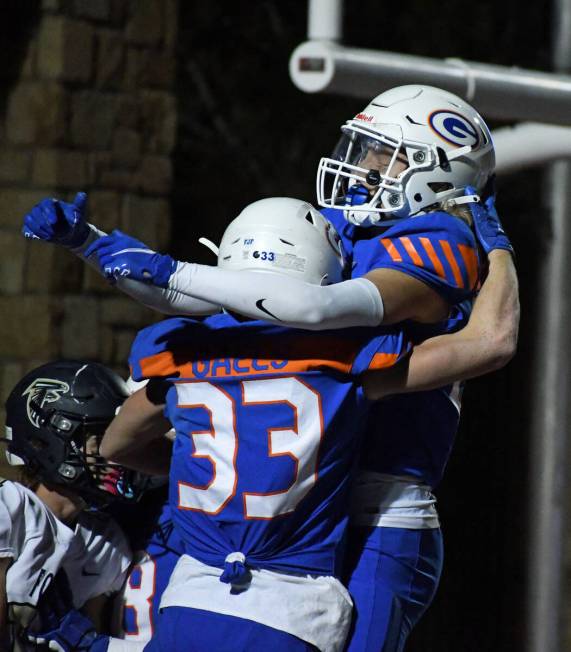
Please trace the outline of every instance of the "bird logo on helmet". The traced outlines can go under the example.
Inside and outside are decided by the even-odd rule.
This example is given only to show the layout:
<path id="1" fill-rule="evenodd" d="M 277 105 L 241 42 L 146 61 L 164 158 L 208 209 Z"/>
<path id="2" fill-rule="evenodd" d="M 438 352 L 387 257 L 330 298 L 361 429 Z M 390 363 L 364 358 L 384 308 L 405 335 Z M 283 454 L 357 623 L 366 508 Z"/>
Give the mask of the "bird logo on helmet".
<path id="1" fill-rule="evenodd" d="M 67 487 L 91 505 L 100 506 L 116 500 L 129 501 L 137 500 L 146 487 L 146 478 L 119 465 L 110 463 L 99 455 L 99 445 L 106 428 L 129 393 L 127 386 L 121 378 L 111 370 L 97 363 L 76 361 L 61 361 L 46 364 L 30 372 L 14 387 L 6 402 L 6 427 L 7 459 L 10 464 L 23 465 L 41 482 Z"/>
<path id="2" fill-rule="evenodd" d="M 23 391 L 22 396 L 27 397 L 26 404 L 26 410 L 29 421 L 38 429 L 40 426 L 41 414 L 36 408 L 38 405 L 41 409 L 45 404 L 55 402 L 59 400 L 62 394 L 68 393 L 70 389 L 68 383 L 54 379 L 42 378 L 37 378 Z"/>

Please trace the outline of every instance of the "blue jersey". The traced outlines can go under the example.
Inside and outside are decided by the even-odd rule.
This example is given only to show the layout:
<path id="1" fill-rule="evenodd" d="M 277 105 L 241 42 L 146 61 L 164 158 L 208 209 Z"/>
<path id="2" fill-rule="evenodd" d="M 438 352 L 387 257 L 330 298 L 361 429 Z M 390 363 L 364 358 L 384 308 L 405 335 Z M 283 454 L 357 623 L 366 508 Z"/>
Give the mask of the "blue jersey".
<path id="1" fill-rule="evenodd" d="M 403 220 L 388 229 L 356 227 L 348 223 L 340 210 L 326 209 L 322 212 L 339 231 L 354 277 L 362 276 L 376 268 L 394 269 L 418 279 L 425 283 L 452 305 L 449 318 L 434 324 L 422 324 L 409 321 L 402 325 L 411 340 L 418 343 L 429 337 L 459 330 L 468 322 L 471 306 L 471 300 L 478 286 L 479 259 L 473 232 L 459 219 L 443 212 L 433 212 Z M 441 389 L 391 397 L 377 403 L 368 414 L 367 439 L 360 465 L 363 469 L 387 474 L 412 476 L 434 488 L 440 481 L 453 444 L 459 421 L 459 389 L 448 386 Z"/>
<path id="2" fill-rule="evenodd" d="M 131 513 L 125 515 L 123 519 L 125 528 L 130 537 L 136 560 L 127 579 L 121 598 L 122 617 L 121 622 L 122 637 L 131 641 L 149 641 L 154 634 L 158 616 L 161 596 L 167 585 L 173 570 L 182 552 L 182 544 L 173 526 L 166 487 L 149 491 L 138 505 L 128 507 Z"/>
<path id="3" fill-rule="evenodd" d="M 369 404 L 358 379 L 364 371 L 392 367 L 410 348 L 401 331 L 356 329 L 321 333 L 288 329 L 256 321 L 240 322 L 230 315 L 216 315 L 200 322 L 185 318 L 173 318 L 141 331 L 134 343 L 130 361 L 134 380 L 158 376 L 166 379 L 166 415 L 176 429 L 170 479 L 170 499 L 173 520 L 183 540 L 186 553 L 206 564 L 222 568 L 228 554 L 238 551 L 245 555 L 248 567 L 320 575 L 339 575 L 347 510 L 346 500 Z"/>

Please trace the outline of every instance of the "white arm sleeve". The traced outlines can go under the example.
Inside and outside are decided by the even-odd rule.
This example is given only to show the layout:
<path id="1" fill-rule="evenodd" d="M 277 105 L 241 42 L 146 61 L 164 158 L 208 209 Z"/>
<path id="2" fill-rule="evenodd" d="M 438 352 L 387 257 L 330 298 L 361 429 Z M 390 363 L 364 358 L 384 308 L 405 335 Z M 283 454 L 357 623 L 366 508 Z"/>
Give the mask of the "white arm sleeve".
<path id="1" fill-rule="evenodd" d="M 169 288 L 203 300 L 217 303 L 226 309 L 254 319 L 261 319 L 288 326 L 312 330 L 321 330 L 361 326 L 376 326 L 382 322 L 384 311 L 381 296 L 376 286 L 366 278 L 358 278 L 327 286 L 314 285 L 280 274 L 244 271 L 236 272 L 209 266 L 179 262 L 169 281 Z"/>
<path id="2" fill-rule="evenodd" d="M 220 312 L 220 305 L 201 300 L 175 290 L 161 288 L 124 278 L 117 280 L 116 287 L 127 295 L 146 306 L 163 314 L 174 315 L 207 315 Z M 84 253 L 91 243 L 107 234 L 89 223 L 90 233 L 85 242 L 79 247 L 73 249 L 71 251 L 99 273 L 101 273 L 96 256 L 86 258 Z"/>

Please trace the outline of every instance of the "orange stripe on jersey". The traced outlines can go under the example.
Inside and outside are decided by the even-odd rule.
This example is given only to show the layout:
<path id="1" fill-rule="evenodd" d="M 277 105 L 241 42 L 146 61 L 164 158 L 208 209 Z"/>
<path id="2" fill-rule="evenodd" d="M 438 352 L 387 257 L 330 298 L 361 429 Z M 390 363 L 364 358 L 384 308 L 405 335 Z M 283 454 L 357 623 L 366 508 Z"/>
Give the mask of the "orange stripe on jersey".
<path id="1" fill-rule="evenodd" d="M 429 258 L 433 265 L 436 272 L 440 277 L 444 279 L 446 278 L 444 270 L 442 264 L 435 251 L 431 242 L 428 238 L 424 237 L 419 237 L 419 240 L 424 247 Z"/>
<path id="2" fill-rule="evenodd" d="M 165 351 L 141 360 L 140 364 L 142 375 L 146 377 L 165 377 L 179 374 L 185 378 L 223 378 L 249 376 L 268 374 L 298 373 L 318 370 L 329 371 L 334 370 L 349 375 L 354 359 L 347 360 L 321 359 L 311 359 L 280 361 L 259 358 L 255 359 L 248 359 L 226 358 L 185 362 L 176 362 L 171 352 Z"/>
<path id="3" fill-rule="evenodd" d="M 145 377 L 164 377 L 180 375 L 186 378 L 222 378 L 268 374 L 297 373 L 318 370 L 327 370 L 350 374 L 356 357 L 361 350 L 364 343 L 361 338 L 349 339 L 322 336 L 318 338 L 314 336 L 289 338 L 282 335 L 278 337 L 268 336 L 254 340 L 245 341 L 241 340 L 216 339 L 208 345 L 203 342 L 196 348 L 191 344 L 160 352 L 140 359 L 141 374 Z"/>
<path id="4" fill-rule="evenodd" d="M 411 238 L 405 237 L 399 237 L 400 241 L 416 266 L 423 267 L 424 265 L 422 259 L 416 250 L 413 244 L 410 239 Z"/>
<path id="5" fill-rule="evenodd" d="M 462 256 L 465 265 L 467 269 L 470 289 L 474 289 L 478 279 L 478 260 L 476 250 L 468 245 L 458 244 L 458 248 Z"/>
<path id="6" fill-rule="evenodd" d="M 399 353 L 383 353 L 379 352 L 379 353 L 374 354 L 371 362 L 368 368 L 370 370 L 376 370 L 391 367 L 396 363 L 399 357 Z"/>
<path id="7" fill-rule="evenodd" d="M 464 284 L 461 272 L 455 258 L 451 247 L 448 241 L 442 240 L 438 240 L 444 252 L 446 258 L 452 270 L 455 280 L 457 287 L 462 288 L 464 287 Z"/>
<path id="8" fill-rule="evenodd" d="M 402 258 L 391 239 L 387 238 L 381 238 L 381 242 L 387 251 L 393 262 L 402 262 Z"/>
<path id="9" fill-rule="evenodd" d="M 172 352 L 168 351 L 166 351 L 141 359 L 139 363 L 141 369 L 141 373 L 144 378 L 163 377 L 173 375 L 178 367 L 174 360 Z"/>

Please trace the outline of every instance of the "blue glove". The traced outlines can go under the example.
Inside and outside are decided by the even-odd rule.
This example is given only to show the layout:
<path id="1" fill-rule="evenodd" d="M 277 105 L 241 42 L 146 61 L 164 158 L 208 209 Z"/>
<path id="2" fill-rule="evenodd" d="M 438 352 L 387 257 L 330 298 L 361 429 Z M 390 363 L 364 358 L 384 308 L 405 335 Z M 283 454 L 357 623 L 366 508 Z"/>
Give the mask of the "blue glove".
<path id="1" fill-rule="evenodd" d="M 503 249 L 513 253 L 513 248 L 509 239 L 504 231 L 499 217 L 496 211 L 493 194 L 483 203 L 468 203 L 473 218 L 474 228 L 477 239 L 486 254 L 496 249 Z M 476 190 L 469 186 L 465 188 L 465 195 L 477 194 Z"/>
<path id="2" fill-rule="evenodd" d="M 176 268 L 176 261 L 170 256 L 157 253 L 150 249 L 142 242 L 123 233 L 119 230 L 114 230 L 111 234 L 98 239 L 89 246 L 84 255 L 89 258 L 94 253 L 97 257 L 100 268 L 107 279 L 113 281 L 121 277 L 127 277 L 133 280 L 149 283 L 159 287 L 167 288 L 170 277 Z"/>
<path id="3" fill-rule="evenodd" d="M 50 631 L 39 633 L 27 632 L 27 640 L 37 645 L 46 645 L 49 649 L 58 652 L 106 652 L 110 637 L 103 635 L 98 635 L 91 620 L 76 610 L 72 610 L 61 619 L 56 628 Z"/>
<path id="4" fill-rule="evenodd" d="M 24 218 L 24 224 L 22 230 L 23 235 L 27 238 L 37 239 L 62 245 L 68 247 L 74 248 L 83 244 L 89 235 L 90 230 L 85 218 L 87 197 L 86 193 L 80 191 L 71 204 L 55 199 L 45 199 L 36 204 Z"/>

